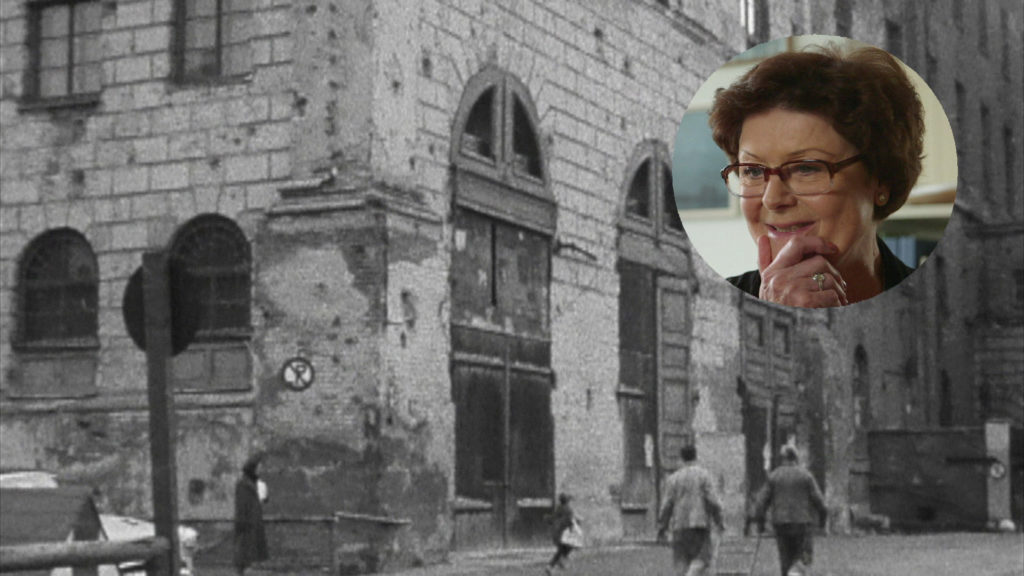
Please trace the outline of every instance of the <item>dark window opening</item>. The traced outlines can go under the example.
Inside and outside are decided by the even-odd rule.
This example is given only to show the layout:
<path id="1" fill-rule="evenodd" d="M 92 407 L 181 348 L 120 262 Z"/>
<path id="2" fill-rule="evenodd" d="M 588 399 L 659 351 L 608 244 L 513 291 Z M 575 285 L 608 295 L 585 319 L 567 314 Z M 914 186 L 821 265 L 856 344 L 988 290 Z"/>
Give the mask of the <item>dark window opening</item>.
<path id="1" fill-rule="evenodd" d="M 76 232 L 66 229 L 47 233 L 35 240 L 28 248 L 22 261 L 20 280 L 21 297 L 21 344 L 38 344 L 51 343 L 57 345 L 75 340 L 95 338 L 97 330 L 98 298 L 98 270 L 95 257 L 87 241 Z"/>
<path id="2" fill-rule="evenodd" d="M 484 92 L 471 108 L 462 138 L 461 147 L 462 152 L 493 159 L 495 158 L 495 144 L 493 120 L 493 102 L 495 89 L 491 88 Z"/>
<path id="3" fill-rule="evenodd" d="M 251 262 L 250 247 L 244 235 L 233 222 L 220 216 L 208 215 L 199 217 L 186 224 L 174 241 L 171 253 L 193 277 L 194 286 L 193 298 L 202 311 L 198 337 L 207 339 L 219 336 L 247 336 L 250 324 L 251 281 L 250 276 Z"/>
<path id="4" fill-rule="evenodd" d="M 676 230 L 682 231 L 683 227 L 676 204 L 671 171 L 667 166 L 662 165 L 662 183 L 663 213 L 664 223 L 665 227 Z"/>
<path id="5" fill-rule="evenodd" d="M 646 218 L 650 218 L 650 160 L 646 160 L 640 166 L 635 173 L 629 189 L 626 205 L 626 209 L 627 213 Z"/>
<path id="6" fill-rule="evenodd" d="M 179 0 L 178 6 L 179 38 L 179 72 L 182 78 L 188 80 L 243 76 L 252 70 L 252 51 L 249 45 L 252 22 L 252 6 L 250 0 Z"/>
<path id="7" fill-rule="evenodd" d="M 764 348 L 764 330 L 762 317 L 757 315 L 748 315 L 745 325 L 746 344 L 759 348 Z"/>
<path id="8" fill-rule="evenodd" d="M 790 347 L 789 326 L 781 323 L 775 323 L 775 352 L 782 355 L 790 355 Z"/>
<path id="9" fill-rule="evenodd" d="M 514 112 L 513 148 L 514 156 L 514 167 L 519 171 L 541 179 L 541 172 L 540 153 L 538 141 L 527 112 L 524 106 L 519 99 L 515 97 Z"/>

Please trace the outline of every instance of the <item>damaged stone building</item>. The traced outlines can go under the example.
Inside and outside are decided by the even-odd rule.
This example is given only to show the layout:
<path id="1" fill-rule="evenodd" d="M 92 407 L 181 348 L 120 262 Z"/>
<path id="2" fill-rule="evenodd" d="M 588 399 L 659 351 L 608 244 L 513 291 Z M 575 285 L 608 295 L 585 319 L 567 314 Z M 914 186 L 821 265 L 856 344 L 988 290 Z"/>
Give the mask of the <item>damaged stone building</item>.
<path id="1" fill-rule="evenodd" d="M 1023 286 L 1020 147 L 1021 9 L 1012 2 L 987 2 L 983 15 L 954 3 L 924 12 L 913 3 L 615 0 L 597 2 L 333 0 L 2 0 L 0 53 L 0 248 L 0 468 L 55 470 L 63 480 L 96 485 L 104 508 L 144 516 L 151 513 L 145 355 L 136 348 L 122 323 L 122 294 L 144 251 L 164 249 L 199 279 L 195 297 L 204 314 L 196 342 L 170 362 L 177 414 L 178 515 L 210 544 L 199 562 L 226 562 L 234 483 L 244 458 L 259 450 L 272 498 L 265 508 L 274 561 L 290 565 L 355 565 L 364 570 L 439 560 L 451 550 L 546 541 L 544 518 L 557 492 L 570 492 L 596 541 L 650 537 L 660 478 L 676 466 L 679 445 L 694 440 L 719 480 L 730 530 L 741 530 L 748 494 L 764 479 L 765 448 L 793 438 L 825 487 L 836 529 L 846 529 L 850 505 L 868 501 L 857 483 L 863 462 L 854 445 L 872 427 L 974 424 L 1002 414 L 1019 425 Z M 926 75 L 948 112 L 962 152 L 956 214 L 929 265 L 879 301 L 820 313 L 774 307 L 740 296 L 693 253 L 674 207 L 669 146 L 692 94 L 710 72 L 749 46 L 773 37 L 810 32 L 843 34 L 890 49 Z M 909 409 L 886 413 L 895 392 Z"/>

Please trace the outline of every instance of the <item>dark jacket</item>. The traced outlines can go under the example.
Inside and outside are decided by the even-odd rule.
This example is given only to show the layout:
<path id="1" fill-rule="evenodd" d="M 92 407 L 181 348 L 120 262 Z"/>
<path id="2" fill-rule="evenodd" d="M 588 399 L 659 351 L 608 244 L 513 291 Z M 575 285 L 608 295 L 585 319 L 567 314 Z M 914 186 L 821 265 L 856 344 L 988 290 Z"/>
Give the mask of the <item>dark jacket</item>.
<path id="1" fill-rule="evenodd" d="M 895 256 L 881 238 L 876 237 L 877 244 L 880 252 L 883 280 L 883 291 L 892 288 L 897 285 L 914 271 Z M 759 297 L 759 291 L 761 284 L 761 278 L 758 270 L 752 270 L 737 276 L 727 278 L 728 282 L 747 293 L 755 297 Z"/>
<path id="2" fill-rule="evenodd" d="M 806 524 L 823 523 L 827 515 L 827 510 L 823 497 L 813 476 L 805 469 L 794 463 L 784 463 L 770 474 L 767 482 L 758 495 L 755 506 L 755 518 L 759 523 L 763 521 L 768 506 L 772 509 L 771 520 L 772 524 Z"/>
<path id="3" fill-rule="evenodd" d="M 265 560 L 269 557 L 262 513 L 262 506 L 259 499 L 257 486 L 255 477 L 245 474 L 237 481 L 235 493 L 234 540 L 234 565 L 240 567 L 247 567 L 253 563 Z"/>
<path id="4" fill-rule="evenodd" d="M 549 521 L 551 526 L 551 534 L 553 542 L 557 545 L 561 544 L 560 538 L 563 531 L 567 528 L 571 527 L 574 519 L 574 513 L 569 504 L 558 504 L 549 517 Z"/>

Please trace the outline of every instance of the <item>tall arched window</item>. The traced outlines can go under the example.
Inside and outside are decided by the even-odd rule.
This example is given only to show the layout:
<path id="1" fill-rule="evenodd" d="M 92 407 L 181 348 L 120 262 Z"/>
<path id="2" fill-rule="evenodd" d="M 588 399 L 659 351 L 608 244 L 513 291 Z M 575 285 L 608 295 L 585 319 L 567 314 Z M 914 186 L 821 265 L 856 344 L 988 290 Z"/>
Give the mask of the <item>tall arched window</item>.
<path id="1" fill-rule="evenodd" d="M 29 244 L 22 258 L 19 271 L 20 308 L 19 313 L 19 345 L 25 348 L 88 348 L 98 346 L 97 333 L 98 299 L 98 268 L 96 258 L 87 240 L 79 233 L 71 229 L 63 228 L 44 233 Z"/>
<path id="2" fill-rule="evenodd" d="M 197 216 L 185 224 L 175 236 L 170 252 L 172 258 L 179 260 L 194 278 L 195 300 L 201 311 L 201 320 L 197 339 L 210 340 L 248 337 L 250 333 L 251 283 L 251 252 L 249 243 L 244 234 L 235 223 L 225 217 L 213 214 Z"/>
<path id="3" fill-rule="evenodd" d="M 452 397 L 455 404 L 455 456 L 456 530 L 461 547 L 504 540 L 544 529 L 542 520 L 554 489 L 554 424 L 551 411 L 553 376 L 550 366 L 551 335 L 549 313 L 552 238 L 555 230 L 556 205 L 548 186 L 547 170 L 534 105 L 524 84 L 498 68 L 486 68 L 468 82 L 454 124 L 451 152 L 454 169 L 451 282 L 451 361 Z M 480 524 L 479 515 L 486 515 L 488 520 Z"/>

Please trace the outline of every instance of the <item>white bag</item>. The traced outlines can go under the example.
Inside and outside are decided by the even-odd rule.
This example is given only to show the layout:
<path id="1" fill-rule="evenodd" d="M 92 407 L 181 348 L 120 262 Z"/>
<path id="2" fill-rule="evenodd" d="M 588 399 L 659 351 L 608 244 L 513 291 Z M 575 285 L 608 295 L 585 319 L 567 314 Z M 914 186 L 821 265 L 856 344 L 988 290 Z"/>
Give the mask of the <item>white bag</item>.
<path id="1" fill-rule="evenodd" d="M 560 542 L 564 545 L 576 548 L 580 548 L 584 546 L 584 535 L 582 529 L 576 519 L 573 519 L 571 526 L 564 529 L 560 536 Z"/>

